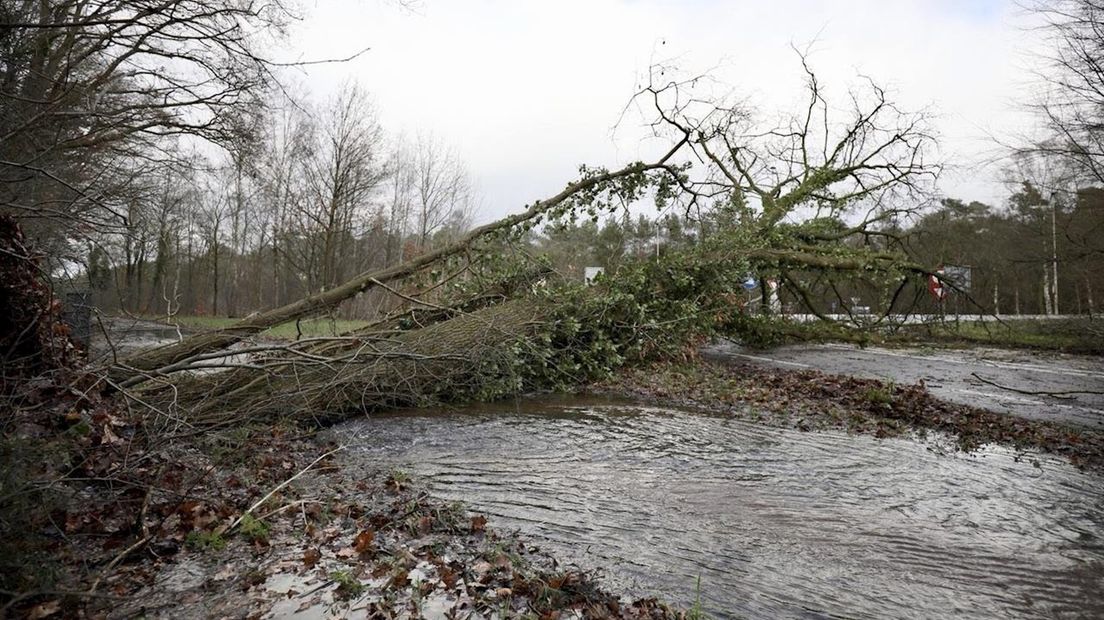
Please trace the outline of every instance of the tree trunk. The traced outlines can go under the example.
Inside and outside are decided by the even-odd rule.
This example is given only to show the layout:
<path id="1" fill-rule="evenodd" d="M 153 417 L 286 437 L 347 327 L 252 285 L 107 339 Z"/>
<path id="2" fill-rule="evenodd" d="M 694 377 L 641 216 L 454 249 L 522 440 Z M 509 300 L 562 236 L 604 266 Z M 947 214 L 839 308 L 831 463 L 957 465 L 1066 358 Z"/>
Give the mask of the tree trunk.
<path id="1" fill-rule="evenodd" d="M 385 407 L 408 406 L 444 401 L 453 402 L 476 394 L 492 383 L 511 380 L 513 345 L 524 341 L 547 314 L 542 306 L 530 301 L 515 301 L 493 306 L 384 340 L 358 339 L 326 351 L 327 357 L 342 357 L 340 362 L 322 364 L 292 357 L 284 364 L 263 369 L 245 368 L 177 381 L 172 390 L 161 391 L 157 399 L 163 407 L 176 402 L 187 403 L 188 422 L 202 427 L 234 420 L 250 421 L 291 418 L 324 423 Z"/>
<path id="2" fill-rule="evenodd" d="M 1086 285 L 1086 293 L 1088 313 L 1089 317 L 1092 318 L 1094 311 L 1094 304 L 1091 280 L 1087 275 L 1085 279 Z"/>

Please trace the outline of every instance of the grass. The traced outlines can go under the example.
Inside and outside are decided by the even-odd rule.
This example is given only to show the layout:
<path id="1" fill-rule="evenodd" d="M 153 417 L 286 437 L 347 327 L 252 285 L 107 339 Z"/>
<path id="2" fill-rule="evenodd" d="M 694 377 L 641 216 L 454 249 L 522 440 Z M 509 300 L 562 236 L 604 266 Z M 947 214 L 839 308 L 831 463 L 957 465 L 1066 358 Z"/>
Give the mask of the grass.
<path id="1" fill-rule="evenodd" d="M 709 620 L 709 616 L 703 611 L 701 596 L 701 577 L 699 573 L 697 580 L 695 590 L 695 601 L 692 607 L 687 611 L 686 616 L 687 620 Z"/>
<path id="2" fill-rule="evenodd" d="M 1073 353 L 1096 354 L 1104 353 L 1104 321 L 1085 318 L 1047 320 L 1009 320 L 1002 323 L 993 322 L 963 321 L 956 323 L 951 321 L 941 324 L 904 326 L 891 340 L 902 340 L 906 342 L 936 342 L 950 344 L 983 344 L 1003 347 L 1061 351 Z"/>
<path id="3" fill-rule="evenodd" d="M 242 516 L 240 524 L 240 532 L 251 541 L 262 543 L 267 542 L 270 528 L 269 525 L 255 518 L 251 515 L 247 513 Z"/>
<path id="4" fill-rule="evenodd" d="M 816 342 L 849 342 L 861 345 L 900 345 L 913 346 L 964 347 L 979 345 L 1015 349 L 1041 350 L 1094 355 L 1104 354 L 1104 319 L 1083 317 L 1046 320 L 1009 318 L 1001 322 L 995 321 L 962 320 L 957 322 L 950 317 L 946 322 L 904 325 L 892 331 L 885 329 L 860 331 L 817 322 L 785 324 L 778 328 L 780 337 L 765 343 L 770 346 L 787 343 Z"/>
<path id="5" fill-rule="evenodd" d="M 286 340 L 293 340 L 299 337 L 307 338 L 338 335 L 367 325 L 368 321 L 361 320 L 335 319 L 321 317 L 285 323 L 262 332 L 263 336 Z M 204 331 L 226 328 L 241 320 L 236 318 L 192 315 L 176 315 L 169 322 L 187 330 Z M 163 316 L 147 318 L 159 321 L 166 321 Z"/>
<path id="6" fill-rule="evenodd" d="M 191 548 L 200 551 L 221 551 L 226 547 L 227 541 L 219 533 L 211 532 L 192 531 L 188 533 L 185 539 L 185 544 Z"/>
<path id="7" fill-rule="evenodd" d="M 365 587 L 360 581 L 347 570 L 336 570 L 330 573 L 330 577 L 333 582 L 337 584 L 337 594 L 341 597 L 346 599 L 359 597 L 363 594 Z"/>
<path id="8" fill-rule="evenodd" d="M 872 386 L 866 389 L 863 393 L 863 398 L 868 402 L 873 405 L 885 407 L 889 407 L 893 403 L 894 383 L 887 383 L 889 384 Z"/>

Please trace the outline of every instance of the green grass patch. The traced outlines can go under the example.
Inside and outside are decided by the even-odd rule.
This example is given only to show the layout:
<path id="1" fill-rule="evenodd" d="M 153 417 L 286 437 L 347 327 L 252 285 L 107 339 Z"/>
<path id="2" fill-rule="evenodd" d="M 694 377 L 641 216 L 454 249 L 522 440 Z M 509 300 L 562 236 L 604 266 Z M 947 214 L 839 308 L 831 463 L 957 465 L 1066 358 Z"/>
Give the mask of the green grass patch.
<path id="1" fill-rule="evenodd" d="M 258 542 L 262 543 L 267 542 L 270 528 L 269 525 L 247 513 L 243 515 L 240 524 L 240 533 L 252 542 Z"/>
<path id="2" fill-rule="evenodd" d="M 784 321 L 777 321 L 766 326 L 766 332 L 771 336 L 763 342 L 744 333 L 730 334 L 746 346 L 768 348 L 781 344 L 816 342 L 847 342 L 860 345 L 892 345 L 953 347 L 986 346 L 1015 349 L 1045 350 L 1081 354 L 1104 355 L 1104 319 L 1083 317 L 1056 319 L 1018 319 L 1009 317 L 1001 321 L 956 320 L 949 316 L 945 322 L 878 327 L 862 330 L 841 325 L 816 322 L 801 323 Z"/>
<path id="3" fill-rule="evenodd" d="M 344 599 L 357 598 L 363 594 L 365 587 L 352 573 L 346 570 L 336 570 L 330 573 L 331 580 L 337 584 L 337 593 L 339 597 Z"/>
<path id="4" fill-rule="evenodd" d="M 362 320 L 316 318 L 303 320 L 297 323 L 291 322 L 280 325 L 263 332 L 263 335 L 278 338 L 291 340 L 300 337 L 308 338 L 312 337 L 335 336 L 366 326 L 370 322 Z"/>
<path id="5" fill-rule="evenodd" d="M 990 321 L 948 321 L 936 324 L 904 326 L 896 333 L 889 336 L 888 341 L 919 342 L 929 342 L 966 345 L 977 344 L 1014 348 L 1063 351 L 1068 353 L 1104 354 L 1104 320 L 1084 318 L 1047 320 L 1009 319 L 1002 322 Z"/>
<path id="6" fill-rule="evenodd" d="M 188 533 L 185 539 L 185 544 L 192 549 L 199 551 L 221 551 L 226 547 L 227 541 L 220 534 L 213 532 L 192 531 Z"/>

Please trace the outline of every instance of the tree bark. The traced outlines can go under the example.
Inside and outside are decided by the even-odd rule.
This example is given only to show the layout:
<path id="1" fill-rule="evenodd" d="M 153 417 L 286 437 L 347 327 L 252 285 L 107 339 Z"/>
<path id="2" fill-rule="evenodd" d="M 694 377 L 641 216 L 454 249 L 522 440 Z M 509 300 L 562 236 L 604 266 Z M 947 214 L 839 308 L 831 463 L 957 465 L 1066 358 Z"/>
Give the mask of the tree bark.
<path id="1" fill-rule="evenodd" d="M 484 386 L 510 379 L 512 347 L 523 342 L 548 315 L 542 306 L 529 300 L 503 303 L 381 341 L 363 340 L 351 341 L 339 350 L 327 350 L 327 357 L 340 360 L 321 364 L 289 357 L 274 367 L 240 368 L 228 373 L 218 373 L 177 381 L 171 390 L 161 390 L 154 398 L 163 407 L 184 403 L 188 422 L 201 427 L 239 420 L 255 421 L 288 418 L 326 424 L 352 415 L 385 408 L 462 400 L 465 395 L 477 395 Z"/>

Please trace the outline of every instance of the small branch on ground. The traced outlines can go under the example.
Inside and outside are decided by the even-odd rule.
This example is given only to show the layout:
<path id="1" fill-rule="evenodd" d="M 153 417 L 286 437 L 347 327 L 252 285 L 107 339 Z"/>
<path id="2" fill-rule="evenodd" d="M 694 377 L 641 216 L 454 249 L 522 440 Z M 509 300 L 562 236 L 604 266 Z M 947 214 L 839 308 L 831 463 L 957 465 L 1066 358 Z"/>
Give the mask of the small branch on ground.
<path id="1" fill-rule="evenodd" d="M 1061 399 L 1073 399 L 1074 395 L 1083 394 L 1104 394 L 1104 391 L 1094 390 L 1043 391 L 1025 390 L 1003 385 L 986 379 L 980 376 L 976 373 L 970 373 L 974 378 L 983 383 L 1001 389 L 1025 395 L 1034 395 L 1049 396 Z"/>

